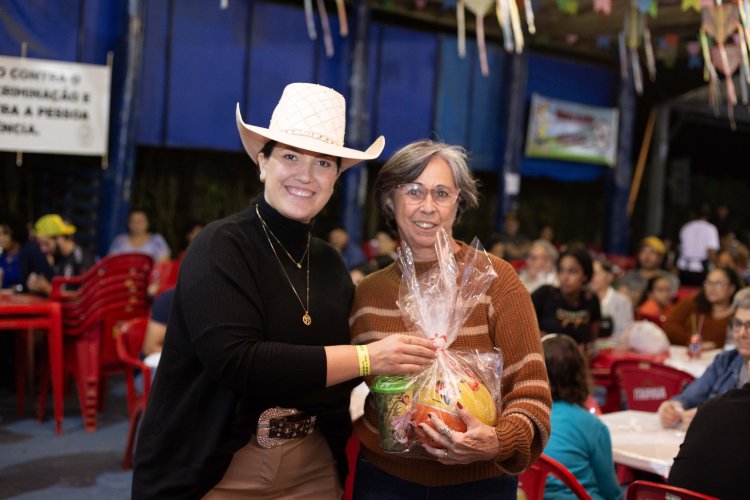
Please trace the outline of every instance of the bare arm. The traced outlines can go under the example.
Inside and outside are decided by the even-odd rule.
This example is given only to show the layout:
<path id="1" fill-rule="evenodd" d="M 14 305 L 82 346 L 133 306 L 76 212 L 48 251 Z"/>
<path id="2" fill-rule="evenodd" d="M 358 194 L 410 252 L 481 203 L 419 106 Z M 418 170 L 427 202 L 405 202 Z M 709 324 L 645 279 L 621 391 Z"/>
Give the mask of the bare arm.
<path id="1" fill-rule="evenodd" d="M 149 319 L 143 345 L 143 354 L 148 355 L 157 352 L 161 352 L 163 346 L 166 330 L 166 325 Z"/>
<path id="2" fill-rule="evenodd" d="M 370 375 L 388 375 L 418 373 L 426 365 L 432 363 L 435 357 L 433 341 L 423 338 L 397 334 L 367 345 L 371 367 Z M 355 378 L 360 375 L 358 357 L 355 345 L 325 346 L 327 362 L 327 387 Z"/>

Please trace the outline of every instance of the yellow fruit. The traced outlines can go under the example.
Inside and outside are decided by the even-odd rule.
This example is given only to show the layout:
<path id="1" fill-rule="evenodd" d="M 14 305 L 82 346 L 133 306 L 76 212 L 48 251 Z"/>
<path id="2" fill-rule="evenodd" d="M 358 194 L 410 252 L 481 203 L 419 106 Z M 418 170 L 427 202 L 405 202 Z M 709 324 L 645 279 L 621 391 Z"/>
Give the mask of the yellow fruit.
<path id="1" fill-rule="evenodd" d="M 480 383 L 470 384 L 461 380 L 457 385 L 458 399 L 454 400 L 449 394 L 455 394 L 455 391 L 445 390 L 440 380 L 435 386 L 426 387 L 421 390 L 415 398 L 413 419 L 415 424 L 426 423 L 434 428 L 434 426 L 428 417 L 428 412 L 433 412 L 443 420 L 448 427 L 459 432 L 466 432 L 466 426 L 458 413 L 455 405 L 457 400 L 467 410 L 479 420 L 489 426 L 494 426 L 496 419 L 496 409 L 494 401 L 486 387 Z M 440 444 L 426 438 L 426 444 L 434 447 L 443 448 Z"/>

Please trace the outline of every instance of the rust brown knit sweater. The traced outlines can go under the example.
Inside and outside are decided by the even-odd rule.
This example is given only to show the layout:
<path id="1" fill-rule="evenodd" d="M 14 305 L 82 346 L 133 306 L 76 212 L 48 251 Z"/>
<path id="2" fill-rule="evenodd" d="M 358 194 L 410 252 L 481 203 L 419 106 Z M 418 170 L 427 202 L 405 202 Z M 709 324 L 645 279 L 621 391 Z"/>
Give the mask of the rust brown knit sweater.
<path id="1" fill-rule="evenodd" d="M 491 256 L 493 266 L 498 275 L 487 292 L 465 322 L 451 349 L 489 352 L 495 347 L 500 348 L 504 359 L 504 371 L 502 381 L 502 409 L 496 428 L 501 450 L 495 461 L 446 466 L 435 461 L 406 458 L 396 454 L 387 454 L 380 449 L 376 410 L 371 397 L 366 401 L 364 417 L 355 422 L 354 431 L 362 444 L 362 453 L 369 461 L 391 475 L 427 486 L 453 485 L 485 479 L 505 474 L 517 474 L 523 471 L 542 453 L 550 432 L 551 399 L 535 313 L 529 295 L 511 266 L 506 262 Z M 369 276 L 357 287 L 350 322 L 353 344 L 364 344 L 398 333 L 415 335 L 406 328 L 396 303 L 401 277 L 399 265 L 395 263 Z M 429 269 L 435 263 L 417 263 L 418 275 Z M 469 247 L 462 243 L 456 257 L 459 262 Z"/>

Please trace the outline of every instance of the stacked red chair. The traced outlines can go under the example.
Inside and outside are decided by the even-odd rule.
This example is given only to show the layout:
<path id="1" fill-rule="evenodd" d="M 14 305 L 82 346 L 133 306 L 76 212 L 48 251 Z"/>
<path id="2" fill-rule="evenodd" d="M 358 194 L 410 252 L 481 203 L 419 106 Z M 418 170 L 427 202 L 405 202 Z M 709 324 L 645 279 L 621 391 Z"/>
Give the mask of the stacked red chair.
<path id="1" fill-rule="evenodd" d="M 123 320 L 147 316 L 149 311 L 149 300 L 147 290 L 153 261 L 149 256 L 141 254 L 121 254 L 106 257 L 83 275 L 69 278 L 54 277 L 50 299 L 61 301 L 62 308 L 64 343 L 64 373 L 75 378 L 85 428 L 89 431 L 97 430 L 97 413 L 103 408 L 107 377 L 125 372 L 125 365 L 118 356 L 115 343 L 115 326 Z M 44 416 L 46 399 L 49 386 L 48 377 L 43 377 L 39 408 L 40 419 Z"/>
<path id="2" fill-rule="evenodd" d="M 116 328 L 116 345 L 118 357 L 123 363 L 126 383 L 129 420 L 129 427 L 123 464 L 123 468 L 128 469 L 132 467 L 132 458 L 138 424 L 146 407 L 150 391 L 151 381 L 151 368 L 144 363 L 140 358 L 149 318 L 145 316 L 125 321 Z M 137 391 L 135 377 L 136 370 L 141 370 L 143 383 L 142 391 Z"/>

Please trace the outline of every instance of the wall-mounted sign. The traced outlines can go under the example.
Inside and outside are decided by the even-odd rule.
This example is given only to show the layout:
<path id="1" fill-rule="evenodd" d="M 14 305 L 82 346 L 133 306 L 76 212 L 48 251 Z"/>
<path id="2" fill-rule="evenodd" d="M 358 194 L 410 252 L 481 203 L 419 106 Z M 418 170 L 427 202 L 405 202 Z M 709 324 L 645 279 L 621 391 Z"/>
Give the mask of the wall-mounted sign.
<path id="1" fill-rule="evenodd" d="M 533 93 L 531 102 L 530 117 L 525 152 L 526 156 L 601 164 L 610 166 L 614 165 L 616 152 L 618 121 L 619 114 L 617 109 L 597 107 L 543 97 Z"/>
<path id="2" fill-rule="evenodd" d="M 107 154 L 111 71 L 109 67 L 102 66 L 35 59 L 0 56 L 0 150 L 12 151 L 102 156 Z"/>

